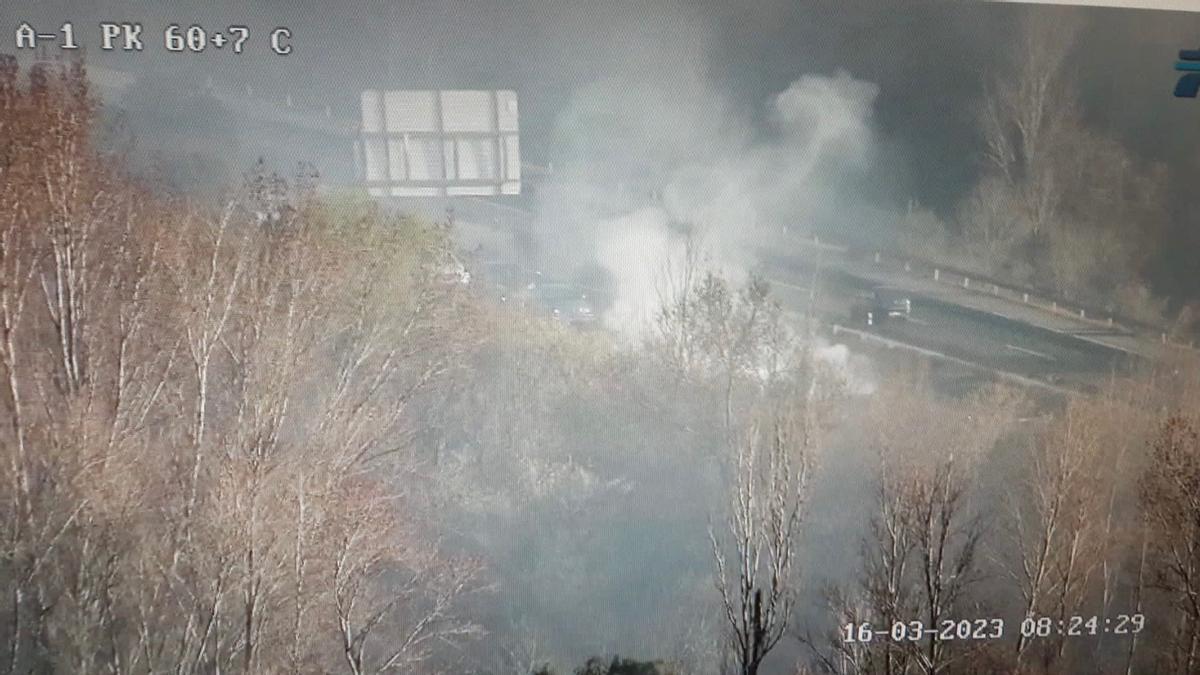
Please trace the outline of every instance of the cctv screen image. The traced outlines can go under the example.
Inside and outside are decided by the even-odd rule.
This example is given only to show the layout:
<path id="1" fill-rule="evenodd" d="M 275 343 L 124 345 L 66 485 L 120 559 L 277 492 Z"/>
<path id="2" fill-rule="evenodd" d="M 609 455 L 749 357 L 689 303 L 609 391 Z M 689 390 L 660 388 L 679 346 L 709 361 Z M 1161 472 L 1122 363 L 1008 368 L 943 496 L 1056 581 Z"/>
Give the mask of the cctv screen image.
<path id="1" fill-rule="evenodd" d="M 1200 6 L 1189 0 L 1072 0 L 1069 4 L 975 0 L 399 0 L 192 2 L 10 0 L 0 5 L 0 675 L 1198 675 L 1200 665 Z"/>

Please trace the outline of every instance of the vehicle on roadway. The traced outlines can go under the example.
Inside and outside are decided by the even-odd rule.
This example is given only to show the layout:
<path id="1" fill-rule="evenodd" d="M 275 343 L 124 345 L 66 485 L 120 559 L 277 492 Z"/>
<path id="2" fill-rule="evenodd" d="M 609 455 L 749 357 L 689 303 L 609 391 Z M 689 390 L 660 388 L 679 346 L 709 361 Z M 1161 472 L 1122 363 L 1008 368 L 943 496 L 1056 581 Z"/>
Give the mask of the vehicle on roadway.
<path id="1" fill-rule="evenodd" d="M 488 261 L 478 264 L 475 268 L 485 294 L 501 303 L 510 303 L 539 314 L 546 315 L 562 323 L 581 328 L 597 325 L 599 312 L 593 294 L 584 286 L 570 282 L 547 279 L 540 272 L 529 270 L 517 263 L 502 261 Z"/>
<path id="2" fill-rule="evenodd" d="M 598 317 L 594 307 L 586 292 L 574 285 L 558 282 L 537 283 L 531 290 L 531 297 L 539 308 L 557 321 L 576 327 L 585 328 L 597 325 Z"/>
<path id="3" fill-rule="evenodd" d="M 880 324 L 888 320 L 897 318 L 906 319 L 911 313 L 912 304 L 910 294 L 906 290 L 894 287 L 880 286 L 872 289 L 869 300 L 864 307 L 860 308 L 859 313 L 865 325 L 872 326 Z"/>
<path id="4" fill-rule="evenodd" d="M 488 292 L 501 302 L 507 302 L 511 299 L 516 298 L 528 293 L 536 286 L 539 275 L 528 270 L 516 263 L 497 261 L 488 261 L 479 265 L 478 270 L 479 276 L 487 284 Z"/>

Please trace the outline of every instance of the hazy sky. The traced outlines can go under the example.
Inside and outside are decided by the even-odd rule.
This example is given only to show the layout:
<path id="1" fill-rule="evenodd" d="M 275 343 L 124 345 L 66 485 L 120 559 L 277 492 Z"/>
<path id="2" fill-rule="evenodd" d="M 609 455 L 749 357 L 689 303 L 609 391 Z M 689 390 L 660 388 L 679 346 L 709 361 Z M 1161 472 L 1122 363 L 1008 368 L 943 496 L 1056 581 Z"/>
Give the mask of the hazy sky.
<path id="1" fill-rule="evenodd" d="M 128 130 L 147 146 L 221 155 L 231 169 L 254 153 L 270 155 L 285 147 L 316 162 L 330 176 L 351 172 L 349 143 L 285 130 L 250 127 L 202 95 L 208 81 L 277 101 L 290 94 L 297 107 L 329 108 L 336 117 L 354 120 L 359 92 L 365 88 L 512 88 L 520 93 L 524 159 L 539 164 L 568 161 L 561 120 L 580 90 L 606 80 L 675 87 L 681 78 L 702 80 L 703 90 L 720 99 L 721 114 L 738 118 L 740 133 L 771 136 L 769 100 L 804 75 L 832 75 L 839 71 L 879 87 L 871 117 L 877 151 L 869 188 L 881 199 L 901 203 L 912 198 L 946 213 L 971 182 L 978 166 L 974 108 L 986 77 L 1006 66 L 1020 16 L 1033 13 L 1055 22 L 1063 15 L 1037 6 L 962 2 L 876 1 L 636 2 L 564 0 L 469 1 L 443 0 L 352 0 L 332 6 L 315 0 L 238 2 L 148 3 L 106 0 L 83 7 L 71 2 L 9 2 L 0 7 L 0 51 L 11 51 L 15 23 L 29 19 L 42 31 L 71 19 L 84 45 L 97 44 L 99 20 L 142 21 L 147 50 L 137 54 L 103 54 L 91 48 L 88 59 L 142 77 L 116 106 L 129 108 Z M 1143 157 L 1167 162 L 1172 169 L 1177 251 L 1196 250 L 1191 214 L 1200 140 L 1200 101 L 1173 99 L 1173 62 L 1179 49 L 1200 47 L 1200 14 L 1081 8 L 1071 10 L 1085 25 L 1071 67 L 1078 73 L 1089 122 L 1115 135 Z M 170 54 L 159 43 L 164 25 L 173 22 L 213 28 L 244 23 L 253 33 L 244 53 Z M 268 52 L 266 34 L 279 25 L 292 29 L 294 54 L 282 58 Z M 153 140 L 167 129 L 166 142 Z"/>
<path id="2" fill-rule="evenodd" d="M 1023 5 L 956 2 L 877 1 L 795 2 L 790 0 L 666 2 L 554 1 L 350 0 L 333 9 L 325 2 L 268 0 L 245 2 L 142 3 L 107 0 L 83 5 L 69 2 L 8 2 L 0 10 L 0 50 L 12 51 L 12 27 L 23 19 L 48 28 L 72 19 L 84 44 L 96 45 L 99 20 L 143 22 L 147 51 L 136 54 L 102 54 L 91 48 L 89 59 L 139 74 L 156 74 L 189 89 L 202 88 L 208 79 L 238 85 L 251 84 L 259 93 L 292 93 L 296 102 L 328 105 L 352 115 L 359 90 L 369 87 L 408 88 L 508 87 L 521 93 L 525 145 L 531 159 L 551 160 L 544 136 L 573 90 L 605 75 L 670 78 L 682 61 L 709 74 L 718 86 L 745 99 L 748 110 L 804 73 L 830 74 L 838 68 L 881 86 L 876 117 L 888 139 L 912 149 L 913 160 L 925 170 L 913 180 L 936 201 L 955 186 L 943 184 L 961 169 L 939 163 L 963 164 L 957 150 L 972 129 L 967 103 L 980 93 L 980 76 L 1003 66 L 1017 16 L 1047 10 Z M 1088 19 L 1077 65 L 1096 103 L 1088 112 L 1103 123 L 1110 123 L 1155 154 L 1176 152 L 1166 128 L 1193 135 L 1200 126 L 1200 109 L 1170 98 L 1171 64 L 1178 49 L 1200 44 L 1200 14 L 1088 8 L 1073 10 Z M 253 31 L 245 53 L 169 54 L 160 45 L 162 27 L 171 22 L 215 28 L 242 23 Z M 265 35 L 277 25 L 293 29 L 295 53 L 285 58 L 268 53 Z"/>

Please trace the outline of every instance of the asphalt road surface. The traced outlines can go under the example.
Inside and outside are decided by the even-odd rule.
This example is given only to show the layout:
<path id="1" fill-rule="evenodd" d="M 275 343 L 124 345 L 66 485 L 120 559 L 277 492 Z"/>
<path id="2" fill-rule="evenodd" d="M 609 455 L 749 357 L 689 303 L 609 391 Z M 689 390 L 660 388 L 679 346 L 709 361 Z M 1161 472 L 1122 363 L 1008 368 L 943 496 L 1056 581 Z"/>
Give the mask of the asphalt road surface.
<path id="1" fill-rule="evenodd" d="M 1041 326 L 1005 316 L 956 304 L 943 293 L 937 298 L 915 291 L 908 294 L 912 301 L 912 313 L 905 319 L 890 319 L 868 327 L 857 310 L 867 307 L 873 289 L 880 284 L 831 253 L 818 268 L 813 257 L 790 252 L 786 246 L 771 252 L 761 252 L 765 260 L 760 272 L 769 280 L 786 311 L 802 315 L 812 310 L 827 325 L 838 325 L 874 339 L 863 341 L 888 346 L 903 346 L 927 357 L 940 358 L 939 366 L 948 378 L 960 378 L 978 383 L 980 374 L 1005 375 L 1061 392 L 1093 389 L 1113 374 L 1123 375 L 1138 367 L 1143 358 L 1069 331 L 1055 331 L 1050 321 Z M 490 203 L 482 201 L 476 206 L 487 207 Z M 894 284 L 903 289 L 902 280 Z"/>
<path id="2" fill-rule="evenodd" d="M 1090 390 L 1113 374 L 1125 374 L 1137 366 L 1138 357 L 1097 343 L 986 312 L 911 293 L 912 308 L 909 317 L 888 319 L 867 327 L 859 311 L 867 306 L 875 283 L 835 268 L 822 269 L 815 277 L 811 268 L 798 261 L 776 262 L 765 271 L 786 310 L 804 314 L 811 305 L 824 321 L 882 338 L 878 342 L 907 345 L 922 353 L 1066 389 Z M 817 289 L 815 294 L 809 293 L 815 279 Z"/>

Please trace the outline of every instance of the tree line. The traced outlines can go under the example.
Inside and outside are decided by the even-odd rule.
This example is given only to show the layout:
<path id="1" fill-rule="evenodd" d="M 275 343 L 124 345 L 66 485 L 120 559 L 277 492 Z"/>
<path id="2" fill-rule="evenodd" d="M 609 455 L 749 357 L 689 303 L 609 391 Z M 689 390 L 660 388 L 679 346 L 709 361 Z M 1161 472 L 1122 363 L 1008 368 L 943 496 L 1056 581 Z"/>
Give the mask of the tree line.
<path id="1" fill-rule="evenodd" d="M 414 433 L 406 402 L 449 371 L 476 333 L 457 325 L 453 290 L 433 282 L 444 236 L 434 228 L 369 209 L 353 214 L 317 202 L 310 187 L 258 172 L 216 206 L 167 197 L 126 173 L 119 157 L 99 151 L 95 135 L 98 106 L 81 65 L 36 66 L 22 78 L 12 58 L 0 61 L 0 369 L 3 374 L 3 551 L 0 557 L 4 673 L 373 672 L 414 669 L 438 646 L 475 635 L 478 625 L 454 611 L 455 599 L 478 590 L 479 561 L 445 553 L 421 514 L 421 499 L 401 481 L 380 479 L 411 469 L 406 438 Z"/>
<path id="2" fill-rule="evenodd" d="M 692 250 L 661 293 L 658 321 L 645 341 L 631 347 L 490 302 L 443 274 L 451 241 L 442 226 L 318 192 L 310 178 L 283 179 L 258 170 L 218 202 L 166 195 L 97 146 L 97 106 L 81 65 L 35 68 L 24 76 L 6 59 L 0 63 L 0 476 L 3 667 L 7 672 L 211 673 L 568 672 L 583 654 L 639 653 L 645 661 L 606 657 L 583 664 L 584 673 L 1192 673 L 1200 666 L 1200 370 L 1184 356 L 1165 354 L 1154 369 L 1063 400 L 1047 401 L 995 385 L 964 397 L 939 392 L 928 369 L 881 372 L 873 393 L 850 392 L 842 368 L 824 352 L 814 316 L 787 317 L 764 280 L 733 283 Z M 1002 617 L 1010 623 L 1004 639 L 846 640 L 843 627 Z M 1141 614 L 1145 630 L 1125 636 L 1024 635 L 1012 628 L 1024 619 Z M 833 528 L 848 555 L 835 571 L 812 564 L 819 529 Z M 818 496 L 835 462 L 851 463 L 856 482 L 833 486 L 854 508 L 834 510 Z"/>
<path id="3" fill-rule="evenodd" d="M 1140 155 L 1087 115 L 1072 61 L 1082 25 L 1067 14 L 1053 12 L 1024 20 L 1008 65 L 985 76 L 977 110 L 978 178 L 951 212 L 940 216 L 913 203 L 899 221 L 898 241 L 910 254 L 1039 288 L 1072 301 L 1087 303 L 1135 319 L 1169 326 L 1181 336 L 1195 337 L 1197 309 L 1189 298 L 1167 298 L 1155 292 L 1152 281 L 1165 276 L 1154 268 L 1167 233 L 1170 176 L 1166 165 Z"/>

